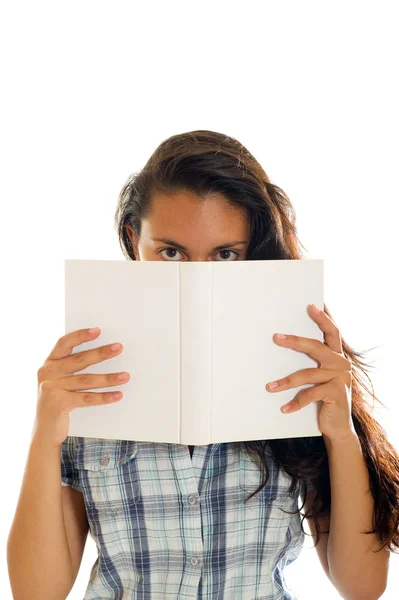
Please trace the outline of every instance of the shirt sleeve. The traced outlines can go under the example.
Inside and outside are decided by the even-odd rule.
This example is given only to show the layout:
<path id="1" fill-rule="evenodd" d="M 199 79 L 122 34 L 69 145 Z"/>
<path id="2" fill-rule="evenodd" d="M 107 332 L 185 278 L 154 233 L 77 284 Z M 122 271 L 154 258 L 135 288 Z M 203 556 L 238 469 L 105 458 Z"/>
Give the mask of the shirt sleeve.
<path id="1" fill-rule="evenodd" d="M 74 458 L 77 440 L 76 437 L 68 436 L 67 437 L 62 444 L 61 451 L 61 486 L 70 486 L 82 492 L 79 479 L 79 472 L 76 468 L 74 462 Z"/>

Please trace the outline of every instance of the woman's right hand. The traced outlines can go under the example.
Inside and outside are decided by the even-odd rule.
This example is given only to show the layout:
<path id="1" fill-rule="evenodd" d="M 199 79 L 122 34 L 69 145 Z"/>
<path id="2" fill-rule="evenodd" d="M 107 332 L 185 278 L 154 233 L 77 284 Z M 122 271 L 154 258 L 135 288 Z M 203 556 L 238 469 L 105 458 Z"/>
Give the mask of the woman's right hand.
<path id="1" fill-rule="evenodd" d="M 94 339 L 100 334 L 100 330 L 90 333 L 88 329 L 81 329 L 69 333 L 59 338 L 50 354 L 38 371 L 38 395 L 36 417 L 33 435 L 53 446 L 61 446 L 68 434 L 70 420 L 69 413 L 74 408 L 89 406 L 108 404 L 119 401 L 123 395 L 120 391 L 120 397 L 116 399 L 112 397 L 115 392 L 92 392 L 76 391 L 123 384 L 129 382 L 130 374 L 124 379 L 117 379 L 120 373 L 100 374 L 94 374 L 86 373 L 74 376 L 74 373 L 92 365 L 114 357 L 120 354 L 123 349 L 122 344 L 115 352 L 111 348 L 112 344 L 77 353 L 71 354 L 74 347 Z"/>

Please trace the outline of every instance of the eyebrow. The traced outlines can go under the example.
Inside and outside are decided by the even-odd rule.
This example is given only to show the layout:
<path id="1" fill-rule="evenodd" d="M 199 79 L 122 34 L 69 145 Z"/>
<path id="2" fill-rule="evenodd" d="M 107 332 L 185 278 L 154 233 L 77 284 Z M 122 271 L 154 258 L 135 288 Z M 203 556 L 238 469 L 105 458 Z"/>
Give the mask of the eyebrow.
<path id="1" fill-rule="evenodd" d="M 169 245 L 172 245 L 184 251 L 188 251 L 188 249 L 184 246 L 172 240 L 165 238 L 150 238 L 154 241 L 159 241 L 165 243 Z M 220 250 L 233 246 L 247 243 L 247 241 L 231 241 L 217 246 L 212 249 L 215 251 Z"/>

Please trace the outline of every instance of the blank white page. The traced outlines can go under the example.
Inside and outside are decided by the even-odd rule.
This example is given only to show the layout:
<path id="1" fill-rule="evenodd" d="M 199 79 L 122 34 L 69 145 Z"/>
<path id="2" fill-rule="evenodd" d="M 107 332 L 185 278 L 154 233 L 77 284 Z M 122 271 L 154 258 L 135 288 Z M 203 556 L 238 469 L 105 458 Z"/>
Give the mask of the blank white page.
<path id="1" fill-rule="evenodd" d="M 71 410 L 69 435 L 113 439 L 178 443 L 180 426 L 179 305 L 179 265 L 160 261 L 94 260 L 65 259 L 65 332 L 99 326 L 102 332 L 95 340 L 84 343 L 74 349 L 74 353 L 116 342 L 122 342 L 124 349 L 118 356 L 90 366 L 76 373 L 113 373 L 127 370 L 130 374 L 130 380 L 124 384 L 87 390 L 93 392 L 122 390 L 124 395 L 118 402 L 105 405 L 83 407 Z"/>
<path id="2" fill-rule="evenodd" d="M 280 392 L 270 392 L 265 389 L 266 383 L 286 376 L 304 368 L 317 367 L 317 362 L 302 352 L 278 346 L 272 339 L 274 333 L 294 334 L 323 341 L 323 333 L 307 312 L 307 305 L 313 303 L 319 308 L 324 309 L 323 280 L 323 259 L 305 259 L 297 260 L 234 261 L 230 263 L 210 262 L 211 273 L 212 332 L 211 381 L 211 441 L 216 442 L 301 437 L 321 435 L 317 421 L 318 403 L 314 402 L 292 414 L 281 414 L 280 407 L 291 400 L 302 389 L 308 388 L 310 384 Z"/>

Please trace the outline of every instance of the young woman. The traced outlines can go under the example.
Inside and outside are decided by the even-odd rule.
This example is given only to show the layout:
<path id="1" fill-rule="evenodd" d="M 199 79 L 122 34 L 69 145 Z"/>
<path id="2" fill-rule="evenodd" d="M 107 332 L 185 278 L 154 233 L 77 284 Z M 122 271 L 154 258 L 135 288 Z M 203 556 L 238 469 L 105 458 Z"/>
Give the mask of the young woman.
<path id="1" fill-rule="evenodd" d="M 371 394 L 360 375 L 367 375 L 361 356 L 346 343 L 325 306 L 323 312 L 309 306 L 309 315 L 324 333 L 324 342 L 292 335 L 274 339 L 277 345 L 310 354 L 320 366 L 290 373 L 275 384 L 265 381 L 265 403 L 271 393 L 292 388 L 291 411 L 298 411 L 311 402 L 320 401 L 319 421 L 322 437 L 263 440 L 240 443 L 223 443 L 188 448 L 182 445 L 68 437 L 69 412 L 76 407 L 112 402 L 111 393 L 79 392 L 96 387 L 119 386 L 131 377 L 119 380 L 116 374 L 73 375 L 78 371 L 119 354 L 124 349 L 103 346 L 71 355 L 73 347 L 98 337 L 99 331 L 79 330 L 61 337 L 38 372 L 39 390 L 36 420 L 21 496 L 9 537 L 8 559 L 11 582 L 16 598 L 66 598 L 78 574 L 88 530 L 98 546 L 98 558 L 93 566 L 85 598 L 117 599 L 295 599 L 285 582 L 284 568 L 299 556 L 304 538 L 303 519 L 307 517 L 322 567 L 341 596 L 347 599 L 379 599 L 386 586 L 389 554 L 399 543 L 399 457 L 372 413 L 365 393 Z M 140 172 L 130 177 L 121 192 L 114 220 L 125 257 L 129 260 L 196 261 L 221 260 L 304 259 L 296 233 L 294 209 L 285 193 L 271 182 L 257 160 L 236 139 L 210 131 L 196 131 L 173 136 L 161 144 Z M 295 388 L 304 384 L 314 384 L 296 394 Z"/>

